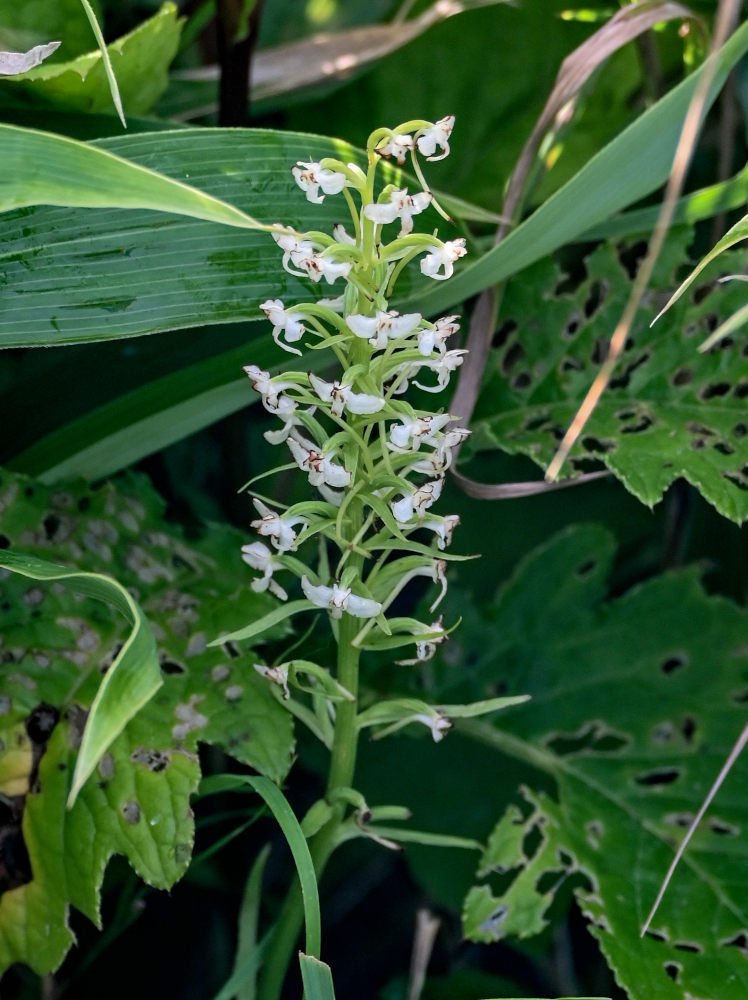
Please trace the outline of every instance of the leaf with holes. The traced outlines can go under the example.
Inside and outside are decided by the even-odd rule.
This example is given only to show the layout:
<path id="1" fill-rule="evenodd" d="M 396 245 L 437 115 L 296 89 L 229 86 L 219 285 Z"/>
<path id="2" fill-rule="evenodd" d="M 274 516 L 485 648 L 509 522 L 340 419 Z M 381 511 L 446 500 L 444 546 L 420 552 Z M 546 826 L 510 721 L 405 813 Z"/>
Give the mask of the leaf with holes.
<path id="1" fill-rule="evenodd" d="M 232 529 L 210 528 L 201 539 L 187 543 L 178 530 L 164 525 L 162 503 L 143 477 L 131 476 L 97 489 L 45 488 L 25 478 L 4 474 L 0 483 L 1 546 L 114 576 L 136 596 L 155 633 L 164 682 L 152 700 L 127 723 L 119 737 L 111 744 L 70 810 L 64 809 L 84 725 L 102 676 L 128 635 L 125 623 L 110 607 L 53 582 L 48 584 L 5 572 L 0 577 L 3 676 L 0 707 L 0 819 L 13 863 L 0 870 L 0 972 L 18 960 L 42 974 L 58 966 L 73 939 L 66 923 L 70 904 L 99 924 L 100 885 L 111 854 L 123 853 L 145 882 L 166 889 L 183 873 L 191 855 L 193 824 L 189 800 L 200 778 L 197 741 L 214 744 L 273 780 L 281 781 L 290 766 L 293 747 L 291 717 L 273 698 L 253 668 L 251 653 L 238 646 L 207 648 L 207 638 L 225 629 L 237 613 L 250 620 L 272 608 L 272 600 L 251 592 L 239 553 L 242 537 Z"/>
<path id="2" fill-rule="evenodd" d="M 638 934 L 676 847 L 744 724 L 748 674 L 747 613 L 725 599 L 705 595 L 694 569 L 664 575 L 638 586 L 614 600 L 606 600 L 606 578 L 615 553 L 612 537 L 599 526 L 574 526 L 532 553 L 484 613 L 484 626 L 460 632 L 461 657 L 475 665 L 476 698 L 501 680 L 504 693 L 530 692 L 529 704 L 508 709 L 495 724 L 466 719 L 457 728 L 484 744 L 541 768 L 557 780 L 558 800 L 526 790 L 521 808 L 512 804 L 490 838 L 476 885 L 469 893 L 464 910 L 465 933 L 476 941 L 493 941 L 509 933 L 528 937 L 546 924 L 546 912 L 559 886 L 571 878 L 580 904 L 618 980 L 632 1000 L 685 1000 L 742 1000 L 748 993 L 748 907 L 745 900 L 748 865 L 748 805 L 742 792 L 748 775 L 748 759 L 738 762 L 685 855 L 647 937 Z M 484 643 L 489 628 L 493 643 Z"/>
<path id="3" fill-rule="evenodd" d="M 674 284 L 673 273 L 685 260 L 690 231 L 683 229 L 671 234 L 617 370 L 573 453 L 569 463 L 576 473 L 602 464 L 613 472 L 634 495 L 650 506 L 658 502 L 674 479 L 684 476 L 722 514 L 739 523 L 748 517 L 748 421 L 744 407 L 748 389 L 748 349 L 727 338 L 706 355 L 696 352 L 700 342 L 718 323 L 720 315 L 739 306 L 744 292 L 737 284 L 716 286 L 717 275 L 742 270 L 748 257 L 744 250 L 724 254 L 704 273 L 690 295 L 678 301 L 653 329 L 648 325 Z M 510 284 L 474 419 L 473 449 L 496 448 L 529 456 L 542 466 L 547 465 L 605 356 L 608 341 L 628 297 L 631 277 L 645 244 L 602 244 L 586 259 L 583 279 L 566 277 L 549 259 L 536 265 Z"/>

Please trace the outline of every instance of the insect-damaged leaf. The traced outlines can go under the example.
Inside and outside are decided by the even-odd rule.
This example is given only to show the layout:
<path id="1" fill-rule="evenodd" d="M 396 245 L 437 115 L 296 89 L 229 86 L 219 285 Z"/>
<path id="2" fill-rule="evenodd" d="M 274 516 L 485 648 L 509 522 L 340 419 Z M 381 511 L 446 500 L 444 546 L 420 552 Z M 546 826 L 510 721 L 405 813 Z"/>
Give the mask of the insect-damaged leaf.
<path id="1" fill-rule="evenodd" d="M 683 229 L 672 234 L 652 283 L 652 291 L 637 318 L 617 370 L 571 455 L 571 466 L 578 471 L 589 470 L 591 462 L 611 470 L 635 496 L 650 506 L 659 501 L 667 488 L 678 476 L 687 479 L 724 515 L 739 522 L 748 517 L 748 424 L 745 413 L 745 397 L 748 393 L 748 360 L 743 343 L 726 339 L 705 355 L 696 349 L 722 313 L 741 305 L 745 292 L 743 284 L 715 285 L 717 275 L 741 270 L 747 257 L 745 251 L 726 252 L 703 273 L 691 296 L 680 299 L 651 329 L 649 323 L 675 283 L 674 272 L 684 262 L 691 231 Z M 550 261 L 540 262 L 508 286 L 500 326 L 474 416 L 472 448 L 498 447 L 508 452 L 526 454 L 545 467 L 604 358 L 610 334 L 627 299 L 630 277 L 644 244 L 624 243 L 600 245 L 586 260 L 584 278 L 576 285 Z"/>
<path id="2" fill-rule="evenodd" d="M 3 796 L 1 821 L 14 840 L 17 862 L 0 884 L 0 972 L 16 961 L 25 962 L 41 975 L 58 966 L 71 942 L 66 913 L 71 904 L 98 924 L 101 879 L 111 854 L 122 853 L 147 883 L 165 889 L 183 874 L 191 855 L 194 824 L 188 802 L 201 777 L 196 752 L 198 740 L 220 746 L 271 779 L 281 780 L 290 765 L 293 746 L 291 718 L 274 700 L 252 666 L 253 658 L 239 647 L 208 649 L 207 638 L 227 627 L 226 616 L 263 614 L 272 603 L 249 589 L 238 549 L 242 539 L 233 530 L 212 527 L 201 540 L 186 542 L 178 530 L 163 527 L 163 505 L 143 477 L 121 478 L 117 487 L 47 489 L 27 479 L 4 474 L 0 483 L 1 545 L 115 577 L 137 597 L 156 634 L 163 684 L 153 699 L 132 718 L 104 755 L 70 811 L 64 808 L 85 722 L 102 677 L 129 633 L 126 624 L 107 604 L 81 596 L 53 581 L 47 584 L 5 572 L 1 574 L 3 658 L 0 705 L 0 790 Z"/>
<path id="3" fill-rule="evenodd" d="M 557 779 L 558 799 L 527 791 L 520 808 L 512 804 L 491 837 L 480 870 L 480 882 L 467 897 L 464 914 L 467 935 L 485 942 L 507 934 L 532 935 L 544 925 L 546 911 L 558 887 L 571 877 L 579 902 L 619 981 L 632 1000 L 682 1000 L 686 996 L 724 1000 L 742 1000 L 748 990 L 748 916 L 744 874 L 748 869 L 748 810 L 743 793 L 748 761 L 739 760 L 685 855 L 649 932 L 642 940 L 639 932 L 675 849 L 744 723 L 748 658 L 746 612 L 724 599 L 705 595 L 694 570 L 666 574 L 640 585 L 617 599 L 606 602 L 606 578 L 614 553 L 612 538 L 595 525 L 568 529 L 531 554 L 485 612 L 484 629 L 461 635 L 464 656 L 477 658 L 476 681 L 484 685 L 500 677 L 508 692 L 528 691 L 533 700 L 506 712 L 493 724 L 470 720 L 461 729 L 488 745 L 541 766 Z M 491 882 L 502 872 L 503 892 Z"/>

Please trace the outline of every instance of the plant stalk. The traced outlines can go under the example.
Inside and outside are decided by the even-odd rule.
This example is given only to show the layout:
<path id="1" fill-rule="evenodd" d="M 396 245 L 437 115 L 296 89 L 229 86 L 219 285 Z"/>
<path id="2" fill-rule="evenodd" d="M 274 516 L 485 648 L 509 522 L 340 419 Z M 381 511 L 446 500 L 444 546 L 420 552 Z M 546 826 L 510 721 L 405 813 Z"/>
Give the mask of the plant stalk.
<path id="1" fill-rule="evenodd" d="M 360 621 L 345 613 L 340 620 L 338 635 L 338 661 L 337 680 L 354 695 L 355 700 L 339 702 L 337 708 L 327 791 L 328 798 L 338 788 L 351 786 L 354 778 L 358 739 L 356 720 L 358 710 L 359 650 L 351 644 L 360 627 Z M 278 916 L 261 971 L 258 992 L 258 1000 L 279 1000 L 286 976 L 303 923 L 303 903 L 298 879 L 294 879 Z M 318 883 L 335 848 L 340 827 L 345 817 L 345 804 L 338 803 L 333 806 L 333 815 L 310 841 L 309 847 Z M 360 527 L 362 512 L 357 503 L 348 518 L 349 537 L 353 538 Z M 363 556 L 354 552 L 349 561 L 361 574 Z"/>

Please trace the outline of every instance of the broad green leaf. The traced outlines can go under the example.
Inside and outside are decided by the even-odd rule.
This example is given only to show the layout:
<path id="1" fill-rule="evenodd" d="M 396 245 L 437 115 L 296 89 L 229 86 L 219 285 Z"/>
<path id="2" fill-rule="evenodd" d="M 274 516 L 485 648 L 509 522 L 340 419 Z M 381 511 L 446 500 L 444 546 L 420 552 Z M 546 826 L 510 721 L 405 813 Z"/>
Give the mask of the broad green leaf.
<path id="1" fill-rule="evenodd" d="M 4 155 L 0 172 L 0 212 L 36 205 L 118 209 L 146 209 L 183 215 L 242 228 L 257 229 L 266 228 L 238 209 L 177 179 L 170 178 L 94 145 L 81 143 L 55 134 L 0 124 L 0 134 Z M 132 253 L 136 247 L 107 250 L 99 245 L 96 250 L 82 256 L 84 260 Z M 100 307 L 112 313 L 127 307 L 100 301 Z M 95 234 L 88 229 L 75 234 L 88 245 Z M 28 216 L 28 210 L 5 217 L 3 221 L 11 222 Z M 33 231 L 27 224 L 19 234 L 26 242 Z M 8 253 L 5 260 L 19 261 L 18 253 Z M 64 230 L 58 229 L 57 234 L 64 241 Z M 99 213 L 96 220 L 106 219 L 106 214 Z M 57 307 L 64 310 L 68 305 L 64 301 Z M 131 224 L 138 217 L 130 215 Z M 36 254 L 42 250 L 37 243 Z"/>
<path id="2" fill-rule="evenodd" d="M 244 210 L 270 224 L 281 221 L 297 228 L 329 231 L 340 220 L 341 204 L 328 197 L 322 206 L 310 205 L 294 182 L 289 167 L 298 160 L 333 155 L 356 161 L 362 155 L 346 144 L 316 137 L 267 131 L 192 129 L 126 136 L 85 146 L 56 136 L 0 125 L 4 156 L 0 170 L 0 204 L 60 203 L 102 207 L 96 212 L 50 207 L 27 208 L 5 215 L 3 298 L 0 307 L 0 346 L 37 346 L 113 338 L 228 321 L 260 319 L 259 304 L 269 296 L 298 301 L 320 291 L 282 270 L 279 249 L 268 235 L 247 231 L 260 226 Z M 193 220 L 148 212 L 103 210 L 106 205 L 193 215 Z"/>
<path id="3" fill-rule="evenodd" d="M 280 251 L 268 235 L 238 230 L 263 227 L 253 217 L 270 224 L 282 221 L 300 230 L 319 229 L 329 232 L 341 218 L 341 200 L 328 197 L 323 205 L 310 205 L 293 180 L 289 167 L 297 161 L 332 156 L 361 163 L 364 154 L 343 142 L 318 137 L 261 130 L 186 129 L 122 137 L 84 145 L 56 136 L 0 125 L 7 154 L 0 168 L 0 205 L 41 203 L 99 207 L 97 213 L 62 207 L 25 208 L 5 215 L 3 298 L 0 304 L 0 347 L 44 345 L 106 339 L 214 323 L 260 319 L 259 304 L 269 296 L 294 301 L 319 297 L 321 290 L 283 271 Z M 480 217 L 481 210 L 449 197 L 445 204 L 458 216 Z M 190 220 L 134 211 L 123 213 L 114 208 L 139 208 L 194 216 Z M 385 164 L 381 176 L 394 181 L 403 176 Z M 429 225 L 437 225 L 439 218 L 434 211 Z M 215 223 L 238 227 L 233 232 Z"/>
<path id="4" fill-rule="evenodd" d="M 466 298 L 504 279 L 577 238 L 586 231 L 659 187 L 667 179 L 687 108 L 704 70 L 704 65 L 665 96 L 591 159 L 579 172 L 496 247 L 484 255 L 471 261 L 450 281 L 408 297 L 406 307 L 431 314 L 445 311 Z M 706 104 L 707 109 L 717 96 L 730 70 L 748 49 L 748 23 L 744 23 L 714 57 L 717 67 Z"/>
<path id="5" fill-rule="evenodd" d="M 149 113 L 168 85 L 168 68 L 177 51 L 181 28 L 181 20 L 173 3 L 165 3 L 159 11 L 128 34 L 105 46 L 126 112 L 137 115 Z M 0 101 L 14 98 L 19 91 L 27 98 L 36 99 L 48 106 L 62 106 L 67 111 L 108 112 L 112 105 L 109 74 L 100 49 L 95 49 L 69 61 L 45 63 L 2 85 Z M 102 39 L 95 38 L 89 26 L 87 44 L 89 50 Z"/>
<path id="6" fill-rule="evenodd" d="M 132 630 L 101 682 L 88 714 L 77 759 L 67 806 L 72 806 L 82 786 L 88 779 L 103 755 L 128 722 L 156 692 L 162 683 L 153 633 L 141 609 L 126 589 L 114 579 L 93 573 L 87 573 L 14 551 L 0 552 L 0 567 L 34 580 L 46 582 L 63 581 L 75 591 L 112 604 L 127 620 Z"/>
<path id="7" fill-rule="evenodd" d="M 241 367 L 250 362 L 277 375 L 284 368 L 278 364 L 279 351 L 267 332 L 268 336 L 256 338 L 253 344 L 218 353 L 197 363 L 174 369 L 162 377 L 149 379 L 141 385 L 48 434 L 7 462 L 11 467 L 48 483 L 75 477 L 97 480 L 120 470 L 259 400 Z M 309 371 L 319 371 L 328 361 L 323 352 L 314 352 L 305 360 Z"/>
<path id="8" fill-rule="evenodd" d="M 748 658 L 745 611 L 728 600 L 706 595 L 693 568 L 656 577 L 613 599 L 607 599 L 607 577 L 616 549 L 604 529 L 592 525 L 569 528 L 528 556 L 483 614 L 484 626 L 461 636 L 463 655 L 472 657 L 476 693 L 500 676 L 508 691 L 530 691 L 533 700 L 503 714 L 496 724 L 471 720 L 460 723 L 462 732 L 489 748 L 541 767 L 557 782 L 557 796 L 526 791 L 522 810 L 511 805 L 489 842 L 477 884 L 465 904 L 465 930 L 474 940 L 497 940 L 506 934 L 533 935 L 546 923 L 546 911 L 559 887 L 573 877 L 577 898 L 622 988 L 632 1000 L 683 1000 L 684 996 L 740 1000 L 748 989 L 744 941 L 748 920 L 745 886 L 748 855 L 748 809 L 741 791 L 748 773 L 747 760 L 739 760 L 680 864 L 650 931 L 642 940 L 639 933 L 674 850 L 744 724 Z M 502 876 L 502 891 L 494 884 L 494 871 Z"/>
<path id="9" fill-rule="evenodd" d="M 739 522 L 748 517 L 748 439 L 744 397 L 748 391 L 748 361 L 737 345 L 728 340 L 707 354 L 697 354 L 697 346 L 717 324 L 719 315 L 744 303 L 744 288 L 740 282 L 714 286 L 716 267 L 739 272 L 744 266 L 744 252 L 721 258 L 699 284 L 689 302 L 684 298 L 652 329 L 649 324 L 685 255 L 690 233 L 684 229 L 671 235 L 644 307 L 640 311 L 619 366 L 570 459 L 577 472 L 599 462 L 612 471 L 635 496 L 648 505 L 654 505 L 677 477 L 687 478 L 722 515 Z M 629 291 L 630 273 L 642 245 L 602 245 L 585 260 L 586 276 L 576 288 L 550 260 L 536 265 L 508 287 L 503 303 L 499 339 L 505 342 L 491 353 L 474 417 L 471 448 L 491 447 L 527 455 L 544 468 L 597 372 Z"/>
<path id="10" fill-rule="evenodd" d="M 110 855 L 123 853 L 146 882 L 166 889 L 183 873 L 190 858 L 193 833 L 189 799 L 199 780 L 197 742 L 211 743 L 275 781 L 283 780 L 293 757 L 292 719 L 275 701 L 252 667 L 253 657 L 234 646 L 208 650 L 206 639 L 224 628 L 227 617 L 261 615 L 271 602 L 247 588 L 246 572 L 237 552 L 243 538 L 232 530 L 213 527 L 199 540 L 189 541 L 163 521 L 163 506 L 143 477 L 122 477 L 116 488 L 106 484 L 95 490 L 58 485 L 52 491 L 24 478 L 3 474 L 0 490 L 3 558 L 17 550 L 76 564 L 90 573 L 111 573 L 137 598 L 155 631 L 163 683 L 151 700 L 133 716 L 105 753 L 70 810 L 64 809 L 86 719 L 97 695 L 104 668 L 111 666 L 128 634 L 118 614 L 101 601 L 83 598 L 55 582 L 48 587 L 7 570 L 0 581 L 5 665 L 0 703 L 0 791 L 17 797 L 22 812 L 17 831 L 28 852 L 31 866 L 17 872 L 16 883 L 0 896 L 0 971 L 15 961 L 23 961 L 42 975 L 59 965 L 70 943 L 66 912 L 71 904 L 98 924 L 100 885 Z M 58 719 L 48 740 L 32 743 L 30 723 L 42 709 Z M 33 768 L 43 750 L 38 774 Z"/>

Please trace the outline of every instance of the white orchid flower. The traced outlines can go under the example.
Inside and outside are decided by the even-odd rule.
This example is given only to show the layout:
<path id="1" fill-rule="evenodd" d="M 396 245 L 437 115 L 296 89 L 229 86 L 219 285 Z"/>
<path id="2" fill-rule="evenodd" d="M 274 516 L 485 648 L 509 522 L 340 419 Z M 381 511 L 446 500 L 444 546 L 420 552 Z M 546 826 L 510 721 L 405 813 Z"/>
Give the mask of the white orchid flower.
<path id="1" fill-rule="evenodd" d="M 309 162 L 299 161 L 292 169 L 292 173 L 296 182 L 305 193 L 308 201 L 317 204 L 323 203 L 325 195 L 339 194 L 343 189 L 347 180 L 344 174 L 321 166 L 320 162 Z M 320 187 L 324 194 L 319 194 Z"/>
<path id="2" fill-rule="evenodd" d="M 399 665 L 417 665 L 429 661 L 435 654 L 437 645 L 441 644 L 447 640 L 448 636 L 446 632 L 443 628 L 443 620 L 441 616 L 435 621 L 428 626 L 428 632 L 435 633 L 441 633 L 434 638 L 429 640 L 421 640 L 416 642 L 416 656 L 411 659 L 395 661 Z M 447 723 L 445 730 L 451 727 L 451 723 L 445 717 L 441 716 L 442 720 Z M 428 717 L 420 716 L 417 721 L 423 721 Z M 425 724 L 429 725 L 428 721 Z"/>
<path id="3" fill-rule="evenodd" d="M 411 721 L 420 722 L 425 725 L 430 729 L 434 742 L 440 742 L 448 731 L 452 728 L 452 723 L 448 718 L 440 713 L 434 715 L 420 714 L 414 715 Z M 396 661 L 399 663 L 404 663 L 407 661 Z"/>
<path id="4" fill-rule="evenodd" d="M 449 141 L 455 122 L 455 117 L 451 115 L 439 120 L 430 128 L 421 133 L 416 140 L 418 150 L 427 160 L 436 161 L 444 158 L 450 153 Z M 443 150 L 439 156 L 434 155 L 437 147 Z"/>
<path id="5" fill-rule="evenodd" d="M 437 539 L 437 547 L 442 551 L 446 549 L 451 543 L 454 530 L 460 523 L 460 519 L 459 515 L 449 515 L 442 517 L 429 517 L 424 519 L 419 526 L 433 531 Z"/>
<path id="6" fill-rule="evenodd" d="M 307 277 L 316 283 L 324 277 L 327 282 L 331 284 L 340 277 L 347 277 L 352 267 L 352 261 L 338 261 L 323 255 L 310 240 L 300 239 L 290 234 L 282 233 L 272 233 L 273 238 L 283 251 L 282 265 L 287 272 L 302 277 Z"/>
<path id="7" fill-rule="evenodd" d="M 333 226 L 333 237 L 336 242 L 348 245 L 355 246 L 357 245 L 356 239 L 350 235 L 342 224 L 338 223 Z"/>
<path id="8" fill-rule="evenodd" d="M 436 434 L 453 419 L 449 414 L 432 414 L 411 419 L 402 417 L 399 423 L 393 425 L 390 429 L 390 449 L 401 452 L 405 452 L 419 449 L 422 442 L 435 446 L 439 443 Z"/>
<path id="9" fill-rule="evenodd" d="M 420 518 L 431 505 L 438 500 L 443 488 L 443 479 L 438 479 L 427 483 L 414 490 L 411 494 L 403 495 L 400 500 L 392 502 L 390 506 L 394 517 L 401 524 L 406 524 L 411 521 L 414 516 Z"/>
<path id="10" fill-rule="evenodd" d="M 312 373 L 309 373 L 309 381 L 316 395 L 323 401 L 332 403 L 331 412 L 333 416 L 341 417 L 344 410 L 356 414 L 372 414 L 380 411 L 385 405 L 384 398 L 371 395 L 353 392 L 352 387 L 343 385 L 337 381 L 330 383 L 324 381 Z"/>
<path id="11" fill-rule="evenodd" d="M 415 463 L 409 470 L 433 476 L 444 476 L 446 472 L 452 465 L 453 449 L 464 441 L 471 432 L 464 428 L 454 428 L 441 436 L 431 454 Z"/>
<path id="12" fill-rule="evenodd" d="M 422 355 L 429 356 L 435 349 L 442 355 L 446 349 L 446 340 L 460 329 L 457 314 L 436 320 L 433 330 L 427 329 L 420 330 L 418 336 L 418 349 Z"/>
<path id="13" fill-rule="evenodd" d="M 254 498 L 253 503 L 261 518 L 250 523 L 261 536 L 270 537 L 272 543 L 279 552 L 291 551 L 295 550 L 297 533 L 294 529 L 296 525 L 301 525 L 305 528 L 309 523 L 306 517 L 283 517 L 270 509 L 261 500 Z"/>
<path id="14" fill-rule="evenodd" d="M 269 406 L 265 407 L 283 422 L 283 427 L 275 431 L 266 431 L 263 435 L 267 442 L 274 445 L 284 443 L 293 429 L 299 426 L 304 426 L 297 416 L 298 404 L 287 395 L 280 395 L 277 400 L 277 405 L 273 408 Z M 313 413 L 313 407 L 304 412 Z"/>
<path id="15" fill-rule="evenodd" d="M 269 412 L 276 413 L 279 406 L 280 395 L 284 390 L 295 387 L 294 383 L 280 379 L 272 379 L 269 373 L 254 365 L 247 365 L 242 368 L 252 382 L 252 386 L 260 395 L 264 406 Z"/>
<path id="16" fill-rule="evenodd" d="M 256 592 L 260 593 L 268 590 L 281 600 L 286 601 L 288 596 L 286 592 L 273 578 L 273 572 L 284 568 L 282 564 L 274 557 L 270 549 L 261 542 L 257 541 L 253 543 L 242 546 L 241 552 L 243 560 L 254 569 L 261 571 L 263 576 L 252 580 L 250 586 Z"/>
<path id="17" fill-rule="evenodd" d="M 380 602 L 354 595 L 350 588 L 342 588 L 335 584 L 331 587 L 314 585 L 303 575 L 301 582 L 302 589 L 307 599 L 317 606 L 329 609 L 332 617 L 338 619 L 342 616 L 343 611 L 357 618 L 374 618 L 383 610 Z"/>
<path id="18" fill-rule="evenodd" d="M 451 277 L 454 272 L 454 262 L 467 254 L 465 238 L 459 238 L 430 248 L 430 252 L 420 261 L 420 269 L 424 275 L 439 280 L 445 280 Z"/>
<path id="19" fill-rule="evenodd" d="M 364 216 L 378 224 L 388 224 L 399 218 L 402 224 L 399 237 L 405 236 L 413 231 L 413 216 L 422 212 L 430 205 L 433 195 L 429 192 L 419 192 L 414 195 L 408 195 L 407 189 L 391 191 L 388 202 L 365 205 L 363 209 Z"/>
<path id="20" fill-rule="evenodd" d="M 347 278 L 353 266 L 351 261 L 341 261 L 318 254 L 314 254 L 302 263 L 308 277 L 317 284 L 323 277 L 328 284 L 332 284 L 340 277 Z"/>
<path id="21" fill-rule="evenodd" d="M 273 667 L 269 667 L 263 664 L 254 663 L 254 668 L 258 673 L 269 681 L 278 685 L 282 688 L 282 696 L 285 701 L 290 697 L 288 683 L 288 665 L 282 664 Z"/>
<path id="22" fill-rule="evenodd" d="M 373 318 L 359 314 L 354 314 L 346 317 L 346 322 L 349 328 L 357 337 L 368 340 L 369 344 L 379 350 L 386 348 L 388 340 L 394 340 L 404 338 L 413 332 L 422 321 L 422 315 L 417 313 L 401 315 L 395 311 L 385 311 L 379 310 Z"/>
<path id="23" fill-rule="evenodd" d="M 314 486 L 325 484 L 334 488 L 341 488 L 350 484 L 351 474 L 343 467 L 334 463 L 330 457 L 319 451 L 316 445 L 299 436 L 289 435 L 286 442 L 299 468 L 308 473 L 309 483 Z"/>
<path id="24" fill-rule="evenodd" d="M 424 391 L 434 393 L 442 391 L 448 385 L 451 375 L 456 369 L 462 365 L 464 359 L 464 355 L 468 353 L 466 350 L 455 350 L 447 352 L 436 361 L 426 361 L 423 366 L 429 368 L 437 374 L 437 382 L 435 386 L 425 386 L 415 380 L 413 383 Z"/>
<path id="25" fill-rule="evenodd" d="M 303 261 L 313 255 L 315 251 L 314 244 L 308 240 L 301 239 L 290 233 L 277 232 L 270 235 L 283 251 L 282 266 L 290 273 L 304 276 L 305 272 L 292 269 L 291 264 L 298 268 Z M 275 227 L 284 228 L 279 222 Z"/>
<path id="26" fill-rule="evenodd" d="M 272 336 L 276 344 L 281 348 L 289 352 L 302 356 L 301 351 L 288 345 L 300 341 L 306 329 L 302 321 L 308 317 L 285 309 L 281 299 L 271 299 L 260 304 L 260 308 L 273 326 Z M 285 342 L 279 338 L 281 333 L 285 334 Z"/>
<path id="27" fill-rule="evenodd" d="M 407 134 L 392 134 L 388 139 L 384 145 L 380 145 L 375 148 L 375 152 L 383 158 L 387 158 L 394 157 L 399 164 L 402 165 L 413 148 L 413 139 L 411 135 Z"/>

